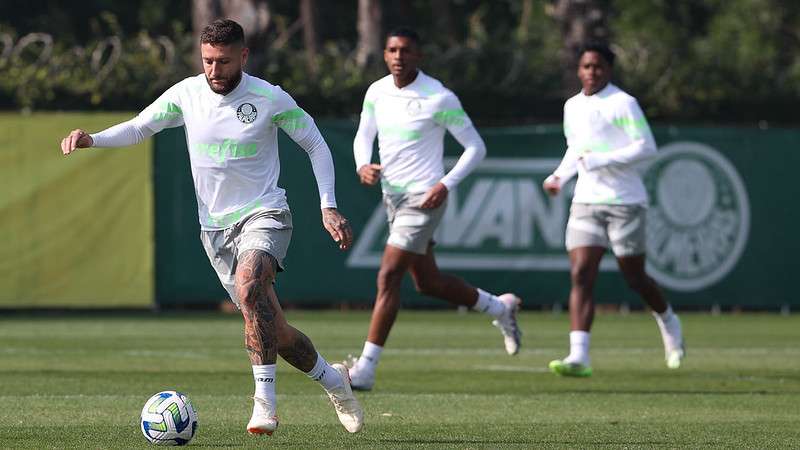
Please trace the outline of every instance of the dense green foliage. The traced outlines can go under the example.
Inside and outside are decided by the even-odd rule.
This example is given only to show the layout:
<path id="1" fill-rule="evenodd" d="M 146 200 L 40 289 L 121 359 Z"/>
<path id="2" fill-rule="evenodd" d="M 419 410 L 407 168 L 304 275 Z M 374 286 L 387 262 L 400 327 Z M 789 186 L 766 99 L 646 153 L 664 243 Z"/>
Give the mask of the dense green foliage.
<path id="1" fill-rule="evenodd" d="M 607 0 L 607 19 L 611 40 L 620 57 L 616 76 L 621 85 L 639 98 L 647 113 L 654 119 L 749 122 L 763 119 L 791 123 L 790 105 L 800 100 L 800 3 L 777 0 Z M 164 3 L 152 0 L 121 2 L 90 0 L 73 9 L 62 2 L 29 2 L 11 0 L 0 3 L 0 108 L 69 109 L 140 109 L 171 84 L 194 73 L 190 14 L 191 0 Z M 563 68 L 559 53 L 563 46 L 562 29 L 553 13 L 553 0 L 532 0 L 529 17 L 523 17 L 523 0 L 488 1 L 466 0 L 448 3 L 452 26 L 444 27 L 428 1 L 383 2 L 383 29 L 406 23 L 419 29 L 425 41 L 425 71 L 439 78 L 459 94 L 471 115 L 483 122 L 516 123 L 559 120 L 562 103 L 568 92 L 563 85 Z M 263 63 L 247 71 L 282 85 L 316 116 L 339 117 L 357 115 L 367 84 L 386 72 L 378 60 L 361 69 L 353 63 L 356 40 L 356 2 L 317 2 L 318 73 L 308 71 L 301 32 L 288 33 L 298 16 L 297 1 L 270 1 L 269 49 Z M 29 32 L 47 32 L 53 36 L 52 54 L 40 61 L 42 44 L 31 44 L 23 51 L 10 51 Z M 121 39 L 117 58 L 107 46 L 111 35 Z M 169 40 L 175 57 L 166 58 L 162 36 Z"/>
<path id="2" fill-rule="evenodd" d="M 493 448 L 795 448 L 800 442 L 796 411 L 800 397 L 799 316 L 683 314 L 689 354 L 684 367 L 676 371 L 666 370 L 656 324 L 648 314 L 598 315 L 593 334 L 593 378 L 564 380 L 546 372 L 546 363 L 567 351 L 567 315 L 525 313 L 520 319 L 525 331 L 521 353 L 515 357 L 506 356 L 498 332 L 480 313 L 402 312 L 381 362 L 374 391 L 358 394 L 366 410 L 364 432 L 350 436 L 341 428 L 321 388 L 305 376 L 279 361 L 277 379 L 280 427 L 272 438 L 247 436 L 244 427 L 251 411 L 252 377 L 242 339 L 241 319 L 235 315 L 178 313 L 71 316 L 36 315 L 0 317 L 0 448 L 150 448 L 138 429 L 138 414 L 149 395 L 170 387 L 186 392 L 198 410 L 200 426 L 193 445 L 220 448 Z M 367 312 L 288 312 L 288 319 L 310 336 L 324 356 L 333 361 L 360 350 L 368 322 Z"/>

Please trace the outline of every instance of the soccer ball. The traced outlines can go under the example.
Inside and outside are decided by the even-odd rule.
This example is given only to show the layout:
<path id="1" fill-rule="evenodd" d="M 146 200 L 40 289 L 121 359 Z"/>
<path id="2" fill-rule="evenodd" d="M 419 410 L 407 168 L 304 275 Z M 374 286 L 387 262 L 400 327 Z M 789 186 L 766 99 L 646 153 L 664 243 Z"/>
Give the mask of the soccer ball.
<path id="1" fill-rule="evenodd" d="M 140 423 L 142 432 L 148 441 L 157 445 L 186 445 L 194 435 L 198 425 L 197 415 L 190 401 L 184 394 L 174 391 L 162 391 L 152 396 L 145 404 L 142 410 Z"/>

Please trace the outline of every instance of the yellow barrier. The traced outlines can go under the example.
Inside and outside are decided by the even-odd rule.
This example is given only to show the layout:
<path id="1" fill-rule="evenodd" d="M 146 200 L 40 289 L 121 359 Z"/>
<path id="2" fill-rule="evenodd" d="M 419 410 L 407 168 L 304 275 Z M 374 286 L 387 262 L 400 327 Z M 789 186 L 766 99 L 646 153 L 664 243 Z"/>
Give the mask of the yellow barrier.
<path id="1" fill-rule="evenodd" d="M 37 113 L 28 115 L 4 113 L 0 117 L 0 217 L 0 307 L 101 307 L 144 306 L 152 304 L 154 288 L 154 248 L 152 176 L 152 156 L 150 140 L 135 147 L 122 149 L 84 149 L 64 158 L 59 148 L 60 139 L 72 129 L 80 127 L 92 132 L 133 117 L 131 113 Z"/>

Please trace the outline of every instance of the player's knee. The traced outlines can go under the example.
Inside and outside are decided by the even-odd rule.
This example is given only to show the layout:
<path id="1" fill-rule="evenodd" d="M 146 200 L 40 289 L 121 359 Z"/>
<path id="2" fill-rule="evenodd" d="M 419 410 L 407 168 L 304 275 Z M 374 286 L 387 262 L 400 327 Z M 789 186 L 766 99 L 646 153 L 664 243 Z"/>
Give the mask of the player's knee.
<path id="1" fill-rule="evenodd" d="M 597 270 L 589 265 L 585 264 L 576 264 L 571 268 L 570 275 L 573 286 L 588 288 L 592 286 L 595 280 Z"/>
<path id="2" fill-rule="evenodd" d="M 235 286 L 235 290 L 241 306 L 247 308 L 252 308 L 257 303 L 259 296 L 257 287 L 258 283 L 253 280 L 245 280 L 240 283 L 238 279 Z"/>
<path id="3" fill-rule="evenodd" d="M 382 290 L 395 288 L 399 288 L 404 274 L 404 271 L 398 268 L 389 266 L 390 267 L 381 267 L 378 273 L 377 281 L 378 289 Z"/>

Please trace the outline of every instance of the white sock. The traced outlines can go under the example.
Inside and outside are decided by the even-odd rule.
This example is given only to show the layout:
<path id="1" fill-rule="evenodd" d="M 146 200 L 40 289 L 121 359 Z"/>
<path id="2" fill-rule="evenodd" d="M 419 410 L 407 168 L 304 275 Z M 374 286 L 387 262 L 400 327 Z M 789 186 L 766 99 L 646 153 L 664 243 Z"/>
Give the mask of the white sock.
<path id="1" fill-rule="evenodd" d="M 665 323 L 669 323 L 675 316 L 675 315 L 671 306 L 672 305 L 668 305 L 666 310 L 662 313 L 659 313 L 653 312 L 657 320 L 659 320 L 659 319 Z"/>
<path id="2" fill-rule="evenodd" d="M 680 320 L 679 320 L 677 315 L 672 310 L 671 305 L 668 305 L 667 310 L 662 313 L 652 312 L 655 318 L 662 335 L 662 339 L 666 349 L 669 350 L 678 349 L 682 347 L 682 332 Z"/>
<path id="3" fill-rule="evenodd" d="M 499 298 L 481 289 L 477 289 L 478 295 L 478 300 L 472 308 L 476 311 L 485 313 L 497 318 L 498 318 L 505 312 L 506 308 L 505 304 L 500 301 Z"/>
<path id="4" fill-rule="evenodd" d="M 276 364 L 271 364 L 269 365 L 253 365 L 252 367 L 255 383 L 255 392 L 254 396 L 265 399 L 273 405 L 275 405 L 275 378 Z"/>
<path id="5" fill-rule="evenodd" d="M 577 330 L 570 332 L 570 354 L 563 360 L 568 363 L 578 363 L 584 365 L 590 365 L 589 351 L 590 343 L 590 332 Z"/>
<path id="6" fill-rule="evenodd" d="M 310 371 L 305 374 L 322 385 L 325 390 L 330 390 L 341 386 L 343 381 L 339 373 L 329 365 L 325 359 L 317 352 L 317 360 L 314 367 Z"/>
<path id="7" fill-rule="evenodd" d="M 359 370 L 375 371 L 381 355 L 383 347 L 367 341 L 366 340 L 362 353 L 357 362 L 355 367 Z"/>

